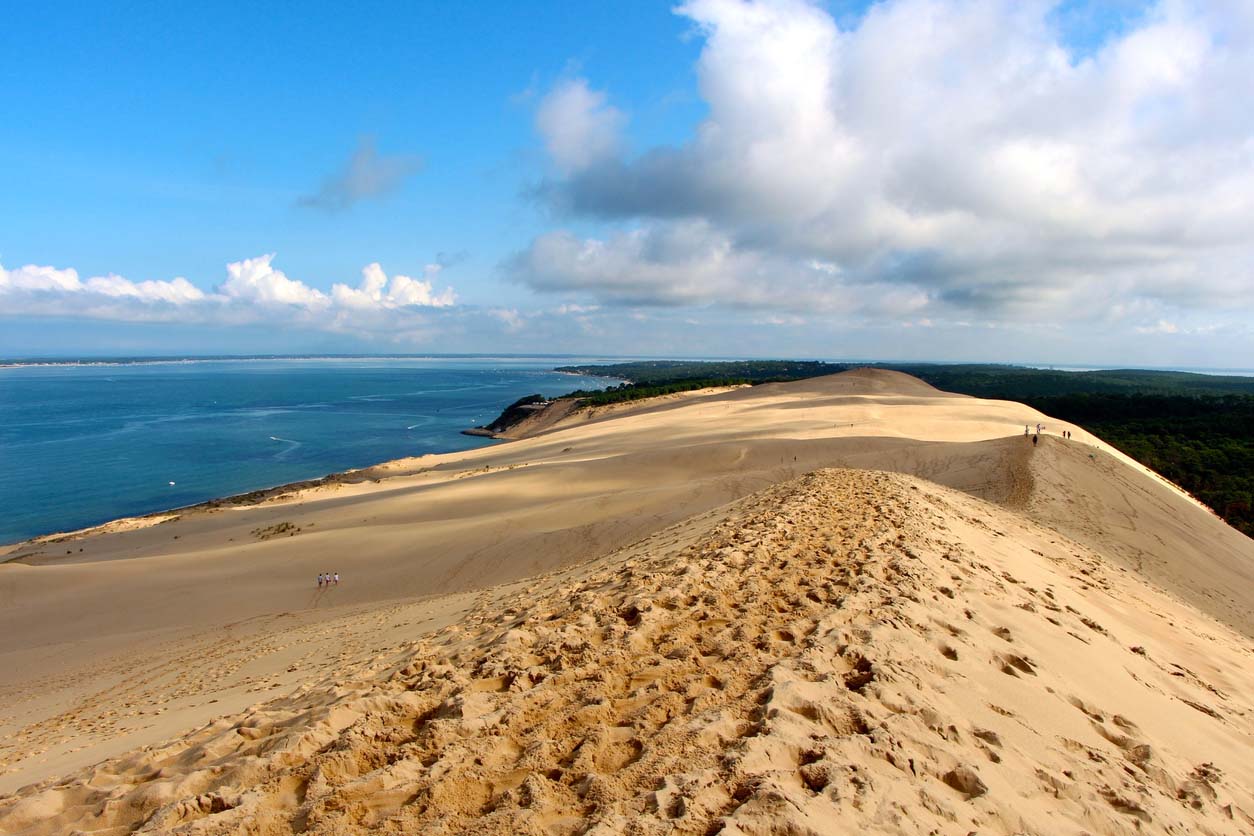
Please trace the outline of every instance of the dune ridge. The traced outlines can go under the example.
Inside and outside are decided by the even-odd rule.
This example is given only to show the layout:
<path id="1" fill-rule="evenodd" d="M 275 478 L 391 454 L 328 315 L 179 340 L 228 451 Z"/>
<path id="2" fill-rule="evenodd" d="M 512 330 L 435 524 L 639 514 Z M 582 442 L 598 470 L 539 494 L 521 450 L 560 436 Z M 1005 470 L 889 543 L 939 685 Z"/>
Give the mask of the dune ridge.
<path id="1" fill-rule="evenodd" d="M 1254 826 L 1252 643 L 1049 529 L 977 498 L 911 477 L 872 471 L 818 471 L 666 530 L 596 562 L 538 578 L 511 597 L 483 602 L 458 623 L 358 669 L 193 734 L 0 802 L 0 826 L 9 832 L 192 833 L 699 833 L 1164 832 L 1242 833 Z M 1193 628 L 1183 636 L 1173 624 L 1187 619 Z"/>

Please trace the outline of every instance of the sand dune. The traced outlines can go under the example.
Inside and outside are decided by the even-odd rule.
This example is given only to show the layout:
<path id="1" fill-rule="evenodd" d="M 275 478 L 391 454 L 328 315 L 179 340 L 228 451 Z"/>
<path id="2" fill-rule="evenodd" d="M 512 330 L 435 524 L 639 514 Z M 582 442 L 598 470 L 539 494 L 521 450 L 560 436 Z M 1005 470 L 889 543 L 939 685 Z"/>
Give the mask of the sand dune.
<path id="1" fill-rule="evenodd" d="M 1064 427 L 1022 405 L 948 395 L 901 374 L 862 372 L 644 405 L 480 451 L 393 462 L 367 471 L 361 484 L 327 485 L 259 506 L 189 513 L 162 525 L 16 549 L 19 562 L 0 565 L 1 790 L 53 777 L 144 744 L 165 743 L 0 800 L 0 831 L 237 832 L 251 819 L 259 832 L 349 832 L 376 827 L 578 833 L 585 827 L 690 832 L 832 831 L 841 832 L 1118 832 L 1134 829 L 1240 833 L 1252 827 L 1249 771 L 1254 544 L 1175 489 L 1075 427 L 1072 443 L 1050 435 L 1036 448 L 1021 436 L 1024 423 Z M 326 569 L 343 574 L 342 586 L 318 593 L 312 579 Z"/>
<path id="2" fill-rule="evenodd" d="M 674 527 L 605 559 L 539 578 L 512 595 L 493 595 L 451 627 L 296 694 L 197 730 L 185 739 L 84 771 L 65 784 L 27 793 L 0 806 L 0 822 L 15 832 L 119 832 L 232 833 L 476 832 L 481 833 L 720 832 L 1247 832 L 1254 824 L 1250 643 L 1054 532 L 974 498 L 908 477 L 863 471 L 823 471 Z M 1171 622 L 1206 626 L 1184 635 Z"/>

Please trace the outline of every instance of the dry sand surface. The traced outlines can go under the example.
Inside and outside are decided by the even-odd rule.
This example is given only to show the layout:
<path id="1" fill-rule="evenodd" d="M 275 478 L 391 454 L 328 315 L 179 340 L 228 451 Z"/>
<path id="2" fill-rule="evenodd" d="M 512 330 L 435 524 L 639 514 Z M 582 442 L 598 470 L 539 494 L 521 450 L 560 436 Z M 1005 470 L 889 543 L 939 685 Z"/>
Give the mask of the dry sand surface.
<path id="1" fill-rule="evenodd" d="M 1254 832 L 1254 544 L 1175 489 L 1074 427 L 1075 441 L 1023 439 L 1023 423 L 1065 428 L 1022 405 L 946 395 L 902 374 L 858 372 L 641 406 L 481 451 L 389 463 L 364 472 L 360 484 L 329 484 L 258 506 L 186 513 L 167 523 L 18 548 L 0 568 L 0 792 L 0 833 L 578 832 L 1227 833 Z M 344 584 L 318 592 L 317 572 L 341 571 Z"/>

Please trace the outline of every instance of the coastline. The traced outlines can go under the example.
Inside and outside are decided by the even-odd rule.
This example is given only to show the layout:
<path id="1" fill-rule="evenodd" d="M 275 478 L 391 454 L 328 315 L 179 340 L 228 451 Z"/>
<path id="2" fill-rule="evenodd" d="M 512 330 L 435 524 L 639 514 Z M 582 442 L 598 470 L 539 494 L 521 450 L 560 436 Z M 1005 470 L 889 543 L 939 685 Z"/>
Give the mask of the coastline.
<path id="1" fill-rule="evenodd" d="M 269 430 L 270 441 L 240 449 L 237 467 L 198 467 L 199 449 L 235 450 L 236 436 L 215 429 L 178 435 L 176 472 L 164 473 L 165 461 L 149 455 L 128 459 L 124 441 L 111 439 L 153 422 L 172 420 L 161 405 L 124 414 L 101 431 L 109 439 L 99 448 L 87 432 L 47 433 L 52 442 L 68 435 L 75 462 L 92 462 L 98 454 L 104 466 L 59 468 L 53 473 L 38 473 L 43 453 L 12 449 L 16 466 L 0 484 L 11 511 L 0 534 L 0 563 L 22 552 L 125 527 L 145 528 L 175 516 L 217 507 L 251 504 L 305 488 L 361 479 L 361 472 L 391 461 L 423 455 L 439 455 L 477 449 L 486 443 L 459 438 L 460 429 L 483 420 L 483 412 L 534 386 L 550 396 L 580 386 L 552 372 L 552 365 L 583 360 L 566 354 L 547 357 L 463 356 L 392 355 L 344 356 L 320 355 L 273 355 L 183 357 L 39 358 L 0 359 L 0 377 L 10 406 L 29 402 L 21 393 L 34 392 L 32 403 L 66 379 L 97 381 L 112 388 L 115 374 L 134 374 L 138 380 L 177 381 L 169 386 L 186 388 L 203 375 L 235 374 L 231 367 L 256 367 L 260 374 L 283 375 L 288 366 L 309 366 L 304 374 L 332 374 L 331 380 L 375 380 L 343 390 L 344 409 L 356 409 L 360 395 L 373 402 L 376 386 L 385 405 L 362 409 L 368 426 L 347 444 L 337 437 L 333 421 L 358 419 L 305 420 L 302 416 L 329 405 L 286 393 L 262 406 L 293 426 Z M 256 403 L 220 406 L 216 390 L 190 411 L 214 422 L 219 409 L 230 418 L 233 408 L 246 418 Z M 391 413 L 400 413 L 385 402 L 409 397 L 416 419 L 387 425 Z M 492 385 L 475 394 L 443 396 L 441 385 L 461 393 L 467 384 L 440 383 L 465 377 L 471 386 L 485 379 Z M 417 382 L 412 393 L 395 379 L 416 375 Z M 360 379 L 355 367 L 363 363 L 376 371 Z M 596 381 L 585 379 L 583 388 L 600 388 Z M 199 366 L 209 370 L 185 373 L 181 370 Z M 57 490 L 60 480 L 75 489 Z M 466 409 L 466 398 L 480 402 Z M 295 435 L 298 426 L 311 435 Z M 19 431 L 15 444 L 26 443 Z M 262 448 L 271 443 L 278 454 Z M 306 448 L 289 457 L 302 443 Z"/>
<path id="2" fill-rule="evenodd" d="M 622 383 L 633 384 L 638 382 L 628 378 L 618 375 L 607 375 L 584 372 L 570 371 L 563 368 L 556 368 L 551 371 L 557 374 L 578 377 L 588 377 L 606 380 L 613 380 Z"/>
<path id="3" fill-rule="evenodd" d="M 360 484 L 367 481 L 377 482 L 381 479 L 361 475 L 369 471 L 407 460 L 413 457 L 403 457 L 375 463 L 368 466 L 330 473 L 320 477 L 296 481 L 147 513 L 114 518 L 98 524 L 77 529 L 54 532 L 6 544 L 0 544 L 0 563 L 21 562 L 23 558 L 35 556 L 13 554 L 26 546 L 38 546 L 71 542 L 97 534 L 140 529 L 175 521 L 189 514 L 244 508 L 296 497 L 301 491 L 336 485 Z M 430 455 L 441 455 L 466 451 L 446 451 Z"/>
<path id="4" fill-rule="evenodd" d="M 480 354 L 467 353 L 463 354 L 377 354 L 241 355 L 211 355 L 131 357 L 125 356 L 112 357 L 58 358 L 51 357 L 11 358 L 0 358 L 0 369 L 28 368 L 157 365 L 188 364 L 215 362 L 314 361 L 443 360 L 489 360 L 498 359 L 507 361 L 525 359 L 562 360 L 581 359 L 585 355 L 503 354 L 496 353 Z M 617 357 L 593 358 L 600 361 L 632 359 Z"/>
<path id="5" fill-rule="evenodd" d="M 384 476 L 371 476 L 372 471 L 385 471 L 400 463 L 414 459 L 460 454 L 484 448 L 471 447 L 458 450 L 446 450 L 382 460 L 365 466 L 332 472 L 319 477 L 289 482 L 146 513 L 116 517 L 97 524 L 81 528 L 54 532 L 0 545 L 0 564 L 18 563 L 37 554 L 16 554 L 24 548 L 59 544 L 76 541 L 92 535 L 145 528 L 175 521 L 187 515 L 256 506 L 287 499 L 294 499 L 303 491 L 332 486 L 361 484 L 365 482 L 380 482 Z M 528 437 L 528 433 L 508 435 L 477 427 L 460 431 L 464 435 L 487 438 L 503 443 Z M 675 396 L 659 396 L 619 405 L 636 409 L 649 407 Z M 682 393 L 687 396 L 714 394 L 723 390 L 715 388 Z M 549 406 L 561 404 L 563 399 L 550 400 Z M 558 418 L 565 418 L 579 410 L 572 409 Z M 595 415 L 602 415 L 602 411 L 592 410 Z"/>

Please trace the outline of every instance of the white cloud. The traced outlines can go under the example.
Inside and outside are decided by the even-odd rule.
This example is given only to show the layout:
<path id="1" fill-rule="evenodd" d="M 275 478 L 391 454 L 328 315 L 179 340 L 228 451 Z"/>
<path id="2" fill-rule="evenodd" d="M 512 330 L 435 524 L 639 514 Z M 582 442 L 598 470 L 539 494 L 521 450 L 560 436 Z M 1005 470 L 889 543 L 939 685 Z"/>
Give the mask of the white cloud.
<path id="1" fill-rule="evenodd" d="M 584 78 L 565 79 L 555 86 L 541 101 L 536 113 L 536 125 L 554 162 L 564 171 L 577 171 L 614 156 L 620 149 L 620 130 L 625 118 L 621 112 L 606 103 L 606 94 L 590 89 Z"/>
<path id="2" fill-rule="evenodd" d="M 289 306 L 313 310 L 326 309 L 331 303 L 325 294 L 299 281 L 290 279 L 281 271 L 274 269 L 271 264 L 276 254 L 271 253 L 266 255 L 227 264 L 228 279 L 218 288 L 218 294 L 233 300 L 272 306 Z"/>
<path id="3" fill-rule="evenodd" d="M 33 265 L 7 270 L 0 264 L 0 315 L 21 315 L 83 316 L 93 318 L 150 321 L 170 318 L 178 311 L 204 303 L 208 298 L 205 293 L 182 277 L 167 281 L 132 281 L 113 274 L 81 280 L 76 270 Z"/>
<path id="4" fill-rule="evenodd" d="M 555 231 L 541 236 L 506 266 L 513 276 L 540 291 L 589 292 L 608 302 L 625 305 L 662 306 L 699 305 L 715 302 L 732 307 L 904 314 L 926 305 L 926 295 L 891 283 L 874 287 L 835 284 L 827 264 L 738 246 L 725 234 L 704 220 L 649 225 L 614 234 L 604 239 L 580 238 L 566 231 Z"/>
<path id="5" fill-rule="evenodd" d="M 416 279 L 402 275 L 394 275 L 390 281 L 378 263 L 372 263 L 362 269 L 363 278 L 357 289 L 338 283 L 333 285 L 331 295 L 335 303 L 345 308 L 358 309 L 384 308 L 389 310 L 411 306 L 443 308 L 455 305 L 456 295 L 451 287 L 437 294 L 430 279 Z M 425 268 L 428 275 L 434 277 L 441 271 L 441 265 L 431 264 Z"/>
<path id="6" fill-rule="evenodd" d="M 440 271 L 439 265 L 428 265 L 423 280 L 397 274 L 389 279 L 377 262 L 364 267 L 358 287 L 335 283 L 329 294 L 291 277 L 273 267 L 273 253 L 227 264 L 227 277 L 213 292 L 205 292 L 186 279 L 134 281 L 113 274 L 81 280 L 76 270 L 31 265 L 9 270 L 0 267 L 0 315 L 62 316 L 140 322 L 185 322 L 232 325 L 260 322 L 384 338 L 403 335 L 410 339 L 425 332 L 424 312 L 453 307 L 457 298 L 451 286 L 437 292 L 432 283 Z"/>
<path id="7" fill-rule="evenodd" d="M 96 277 L 89 279 L 85 286 L 87 292 L 113 297 L 119 297 L 148 302 L 176 305 L 198 302 L 205 298 L 205 293 L 182 276 L 169 281 L 157 280 L 142 281 L 137 283 L 116 275 L 111 274 L 104 277 Z"/>
<path id="8" fill-rule="evenodd" d="M 13 271 L 6 271 L 0 265 L 0 292 L 8 291 L 55 292 L 59 291 L 72 292 L 82 289 L 82 284 L 75 269 L 59 270 L 55 268 L 29 265 Z"/>
<path id="9" fill-rule="evenodd" d="M 793 0 L 691 0 L 678 8 L 705 41 L 696 70 L 708 113 L 688 142 L 627 157 L 620 150 L 583 159 L 540 129 L 563 175 L 536 190 L 558 212 L 620 223 L 617 231 L 589 238 L 558 230 L 541 236 L 508 264 L 515 277 L 542 291 L 582 290 L 594 300 L 633 304 L 726 304 L 794 309 L 800 306 L 855 313 L 926 312 L 929 316 L 1067 320 L 1105 315 L 1116 308 L 1157 310 L 1156 319 L 1178 309 L 1250 307 L 1254 293 L 1254 110 L 1233 105 L 1249 98 L 1254 74 L 1254 5 L 1166 0 L 1082 59 L 1071 54 L 1051 16 L 1054 2 L 890 0 L 873 5 L 853 27 L 842 31 L 824 8 Z M 582 112 L 611 110 L 602 96 Z M 902 297 L 883 305 L 889 286 Z"/>

